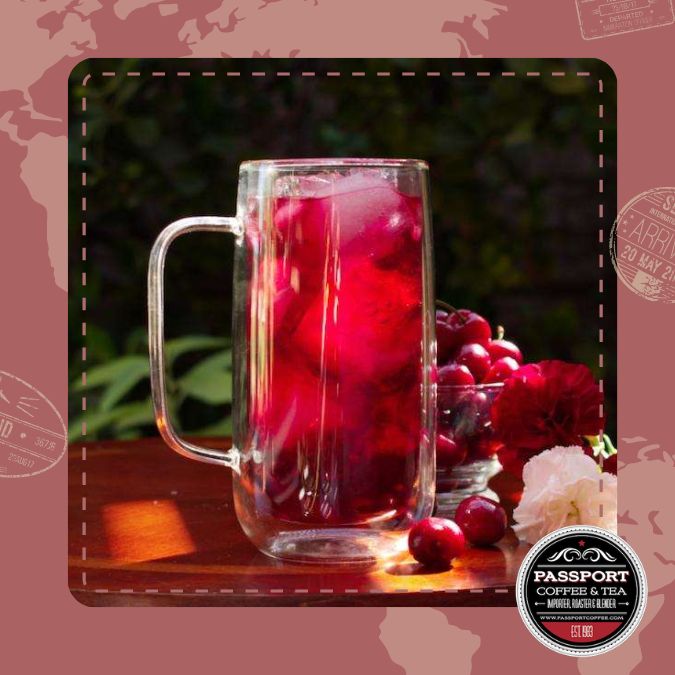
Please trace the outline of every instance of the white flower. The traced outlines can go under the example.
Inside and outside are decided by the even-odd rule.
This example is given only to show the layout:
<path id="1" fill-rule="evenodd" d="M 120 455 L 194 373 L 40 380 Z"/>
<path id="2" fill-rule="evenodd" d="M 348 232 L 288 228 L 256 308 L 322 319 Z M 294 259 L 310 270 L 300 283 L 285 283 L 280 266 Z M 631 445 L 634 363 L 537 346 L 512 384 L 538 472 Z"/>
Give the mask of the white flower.
<path id="1" fill-rule="evenodd" d="M 601 527 L 615 532 L 617 519 L 617 477 L 608 473 L 601 473 L 596 462 L 578 446 L 562 447 L 558 446 L 534 456 L 525 465 L 523 472 L 524 492 L 520 503 L 513 513 L 516 524 L 513 528 L 519 538 L 533 544 L 548 533 L 565 526 L 582 524 Z"/>

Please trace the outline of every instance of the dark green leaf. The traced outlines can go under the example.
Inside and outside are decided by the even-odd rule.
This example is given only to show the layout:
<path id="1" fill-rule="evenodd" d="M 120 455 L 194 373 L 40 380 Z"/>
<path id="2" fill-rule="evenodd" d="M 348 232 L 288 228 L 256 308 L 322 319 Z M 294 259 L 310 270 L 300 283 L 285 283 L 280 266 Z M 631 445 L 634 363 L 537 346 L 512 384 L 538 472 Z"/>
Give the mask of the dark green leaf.
<path id="1" fill-rule="evenodd" d="M 71 385 L 72 391 L 80 391 L 85 388 L 95 388 L 113 382 L 131 369 L 140 369 L 142 366 L 148 369 L 148 361 L 146 357 L 138 355 L 130 355 L 121 357 L 103 365 L 92 368 L 87 371 L 87 383 L 85 387 L 80 379 L 74 381 Z"/>
<path id="2" fill-rule="evenodd" d="M 185 395 L 209 404 L 216 405 L 231 402 L 232 398 L 232 376 L 231 372 L 232 360 L 231 350 L 227 349 L 207 357 L 197 364 L 181 377 L 177 382 L 178 389 Z"/>
<path id="3" fill-rule="evenodd" d="M 106 387 L 102 394 L 99 404 L 100 410 L 104 411 L 111 409 L 142 380 L 149 377 L 149 363 L 147 358 L 138 357 L 139 359 L 129 361 L 125 369 L 118 373 L 117 377 Z"/>
<path id="4" fill-rule="evenodd" d="M 136 401 L 125 405 L 118 408 L 119 413 L 118 418 L 114 425 L 115 431 L 121 431 L 141 426 L 146 426 L 154 423 L 155 419 L 153 406 L 150 398 L 143 401 Z"/>
<path id="5" fill-rule="evenodd" d="M 97 432 L 106 427 L 116 420 L 119 414 L 119 409 L 104 411 L 88 411 L 72 420 L 69 425 L 68 437 L 70 441 L 83 440 L 81 435 L 83 421 L 86 425 L 87 437 L 91 436 L 95 436 Z"/>
<path id="6" fill-rule="evenodd" d="M 180 391 L 187 396 L 212 405 L 228 403 L 232 401 L 232 375 L 229 370 L 221 369 L 201 369 L 195 373 L 194 369 L 176 382 Z"/>

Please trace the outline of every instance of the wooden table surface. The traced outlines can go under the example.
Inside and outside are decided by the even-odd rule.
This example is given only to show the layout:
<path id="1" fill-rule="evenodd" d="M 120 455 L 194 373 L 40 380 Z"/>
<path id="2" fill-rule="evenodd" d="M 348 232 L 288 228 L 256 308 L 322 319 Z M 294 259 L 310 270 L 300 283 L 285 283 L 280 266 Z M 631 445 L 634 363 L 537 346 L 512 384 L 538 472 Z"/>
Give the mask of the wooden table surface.
<path id="1" fill-rule="evenodd" d="M 158 437 L 135 441 L 97 442 L 71 445 L 69 452 L 69 585 L 74 596 L 85 605 L 357 605 L 400 606 L 515 605 L 514 585 L 519 565 L 527 550 L 510 531 L 497 547 L 469 549 L 448 571 L 430 573 L 418 566 L 412 558 L 377 569 L 283 563 L 259 553 L 240 530 L 233 507 L 229 470 L 185 459 L 170 451 Z M 490 484 L 510 511 L 510 492 L 517 488 L 505 473 L 494 478 Z M 227 447 L 227 440 L 199 441 L 212 447 Z"/>

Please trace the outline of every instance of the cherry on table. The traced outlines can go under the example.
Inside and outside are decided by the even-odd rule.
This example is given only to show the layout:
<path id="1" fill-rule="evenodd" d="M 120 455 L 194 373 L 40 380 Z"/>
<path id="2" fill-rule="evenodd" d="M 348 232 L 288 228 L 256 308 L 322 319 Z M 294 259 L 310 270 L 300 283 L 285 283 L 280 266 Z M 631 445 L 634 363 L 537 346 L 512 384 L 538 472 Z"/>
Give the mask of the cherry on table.
<path id="1" fill-rule="evenodd" d="M 436 568 L 450 567 L 452 560 L 462 554 L 466 545 L 465 535 L 460 527 L 453 521 L 436 517 L 428 517 L 415 524 L 410 531 L 408 541 L 410 552 L 417 561 L 426 566 Z"/>
<path id="2" fill-rule="evenodd" d="M 494 544 L 504 536 L 507 525 L 507 518 L 503 507 L 498 503 L 485 497 L 475 495 L 465 498 L 458 506 L 455 515 L 456 522 L 462 530 L 467 540 L 472 544 L 479 546 L 486 546 Z"/>

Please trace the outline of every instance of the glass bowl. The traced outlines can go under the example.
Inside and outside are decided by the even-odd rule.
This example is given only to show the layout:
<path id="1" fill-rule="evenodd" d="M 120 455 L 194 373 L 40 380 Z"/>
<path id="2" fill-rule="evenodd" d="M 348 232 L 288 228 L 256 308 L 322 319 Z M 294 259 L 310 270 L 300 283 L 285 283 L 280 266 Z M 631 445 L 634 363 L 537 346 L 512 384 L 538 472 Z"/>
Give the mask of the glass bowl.
<path id="1" fill-rule="evenodd" d="M 440 515 L 453 518 L 457 505 L 469 495 L 480 494 L 496 499 L 496 495 L 488 489 L 488 480 L 502 469 L 496 455 L 502 445 L 496 437 L 491 424 L 490 414 L 491 406 L 503 389 L 503 383 L 472 385 L 439 385 L 437 389 L 438 412 L 436 446 L 436 513 Z"/>

